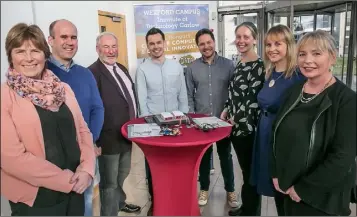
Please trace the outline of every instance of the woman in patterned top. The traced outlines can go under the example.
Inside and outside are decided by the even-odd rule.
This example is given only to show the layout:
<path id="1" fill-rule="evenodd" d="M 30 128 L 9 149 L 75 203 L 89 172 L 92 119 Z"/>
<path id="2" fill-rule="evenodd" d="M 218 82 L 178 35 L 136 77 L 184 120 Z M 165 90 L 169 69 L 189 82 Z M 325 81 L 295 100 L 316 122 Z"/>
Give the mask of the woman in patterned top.
<path id="1" fill-rule="evenodd" d="M 276 113 L 283 101 L 283 93 L 291 86 L 297 82 L 304 80 L 304 76 L 300 72 L 296 66 L 296 45 L 293 34 L 287 26 L 282 25 L 278 25 L 269 29 L 264 40 L 264 62 L 266 66 L 266 80 L 262 89 L 258 95 L 258 103 L 261 111 L 255 142 L 253 148 L 253 153 L 252 170 L 250 182 L 254 187 L 256 185 L 257 193 L 265 196 L 274 197 L 278 215 L 280 216 L 284 215 L 284 194 L 277 191 L 274 188 L 269 169 L 269 158 L 271 151 L 270 138 L 272 127 L 272 123 L 275 119 Z"/>
<path id="2" fill-rule="evenodd" d="M 234 208 L 227 213 L 231 216 L 242 215 L 251 215 L 253 216 L 260 215 L 260 204 L 261 198 L 257 193 L 255 188 L 249 184 L 250 172 L 254 139 L 259 111 L 257 101 L 257 95 L 261 88 L 264 82 L 264 65 L 262 60 L 257 54 L 255 50 L 255 46 L 257 42 L 257 29 L 253 23 L 249 22 L 245 22 L 235 28 L 236 41 L 235 41 L 237 49 L 241 55 L 241 59 L 237 64 L 234 75 L 229 85 L 229 98 L 226 103 L 225 108 L 221 115 L 221 119 L 228 119 L 233 125 L 231 136 L 231 141 L 236 152 L 243 176 L 243 185 L 241 190 L 242 204 L 241 208 Z"/>

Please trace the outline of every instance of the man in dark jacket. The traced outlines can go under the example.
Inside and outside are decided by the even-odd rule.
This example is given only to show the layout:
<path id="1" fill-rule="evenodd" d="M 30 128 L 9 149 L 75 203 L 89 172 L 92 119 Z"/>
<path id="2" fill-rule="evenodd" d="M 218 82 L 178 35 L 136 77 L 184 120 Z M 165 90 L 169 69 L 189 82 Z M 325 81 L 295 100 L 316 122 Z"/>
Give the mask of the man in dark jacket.
<path id="1" fill-rule="evenodd" d="M 114 34 L 107 32 L 103 32 L 97 38 L 96 50 L 100 58 L 89 67 L 95 77 L 105 110 L 103 127 L 97 145 L 101 146 L 102 150 L 102 155 L 98 158 L 99 162 L 99 169 L 101 180 L 99 186 L 100 190 L 101 208 L 101 216 L 117 216 L 119 210 L 130 213 L 139 211 L 141 208 L 135 205 L 125 203 L 126 195 L 123 189 L 123 183 L 129 173 L 131 165 L 131 159 L 132 143 L 122 136 L 120 131 L 122 126 L 128 121 L 137 117 L 137 103 L 134 86 L 133 82 L 127 70 L 124 66 L 117 62 L 118 52 L 118 43 L 117 38 Z"/>

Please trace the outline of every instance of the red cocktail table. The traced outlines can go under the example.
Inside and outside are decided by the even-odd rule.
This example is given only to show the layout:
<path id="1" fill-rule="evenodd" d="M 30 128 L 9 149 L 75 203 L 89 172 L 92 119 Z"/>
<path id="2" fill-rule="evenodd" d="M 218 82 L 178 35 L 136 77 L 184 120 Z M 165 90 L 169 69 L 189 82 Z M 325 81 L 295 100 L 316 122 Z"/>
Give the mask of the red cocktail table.
<path id="1" fill-rule="evenodd" d="M 149 137 L 143 138 L 131 138 L 130 140 L 138 145 L 142 150 L 148 162 L 152 176 L 154 199 L 153 215 L 158 216 L 199 216 L 200 212 L 198 204 L 197 191 L 197 181 L 198 171 L 202 157 L 206 150 L 215 142 L 229 136 L 232 127 L 224 127 L 215 129 L 209 132 L 204 132 L 195 128 L 187 128 L 184 124 L 181 129 L 182 135 L 176 136 Z M 127 126 L 131 124 L 136 124 L 145 123 L 144 118 L 139 118 L 127 122 L 121 129 L 123 136 L 128 138 Z M 191 117 L 204 117 L 204 115 L 194 114 L 190 114 Z"/>

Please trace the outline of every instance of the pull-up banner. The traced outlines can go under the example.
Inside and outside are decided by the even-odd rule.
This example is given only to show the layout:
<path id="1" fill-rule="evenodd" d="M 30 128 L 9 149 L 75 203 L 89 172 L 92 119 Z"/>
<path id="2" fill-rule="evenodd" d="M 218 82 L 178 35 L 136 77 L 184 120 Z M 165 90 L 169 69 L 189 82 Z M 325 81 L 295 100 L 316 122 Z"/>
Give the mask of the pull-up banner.
<path id="1" fill-rule="evenodd" d="M 170 55 L 180 54 L 182 55 L 195 52 L 199 52 L 195 42 L 195 35 L 197 31 L 203 28 L 209 28 L 209 9 L 208 4 L 161 4 L 159 5 L 138 5 L 134 6 L 137 54 L 137 58 L 139 59 L 148 57 L 145 36 L 148 31 L 153 27 L 159 28 L 164 32 L 167 45 L 165 52 L 165 54 Z"/>

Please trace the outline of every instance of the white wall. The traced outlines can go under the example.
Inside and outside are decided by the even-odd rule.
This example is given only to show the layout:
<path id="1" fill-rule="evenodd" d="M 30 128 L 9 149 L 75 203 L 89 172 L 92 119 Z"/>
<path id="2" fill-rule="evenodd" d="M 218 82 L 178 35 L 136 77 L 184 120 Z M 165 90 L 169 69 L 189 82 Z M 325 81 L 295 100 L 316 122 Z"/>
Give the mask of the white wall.
<path id="1" fill-rule="evenodd" d="M 1 1 L 1 81 L 4 81 L 5 77 L 5 74 L 8 67 L 8 63 L 5 48 L 5 39 L 8 32 L 14 24 L 21 22 L 32 23 L 33 23 L 33 14 L 31 8 L 31 1 L 25 1 L 21 2 L 13 1 Z"/>
<path id="2" fill-rule="evenodd" d="M 5 75 L 5 71 L 8 66 L 4 47 L 6 34 L 12 26 L 21 21 L 29 24 L 34 23 L 38 25 L 43 31 L 46 37 L 49 35 L 48 28 L 51 22 L 57 19 L 67 19 L 71 21 L 78 27 L 79 49 L 74 59 L 77 63 L 87 67 L 97 59 L 97 54 L 95 50 L 95 39 L 99 33 L 98 20 L 98 10 L 108 11 L 125 15 L 127 23 L 126 24 L 128 52 L 128 61 L 130 74 L 134 76 L 137 66 L 134 17 L 134 5 L 147 4 L 164 4 L 168 2 L 156 1 L 89 1 L 85 2 L 77 1 L 33 1 L 32 3 L 29 1 L 17 1 L 7 2 L 1 1 L 1 71 L 1 79 Z M 209 26 L 214 30 L 214 34 L 217 40 L 217 19 L 212 20 L 212 12 L 217 12 L 217 1 L 211 1 L 207 2 L 199 1 L 172 1 L 173 4 L 209 4 L 210 18 Z"/>

